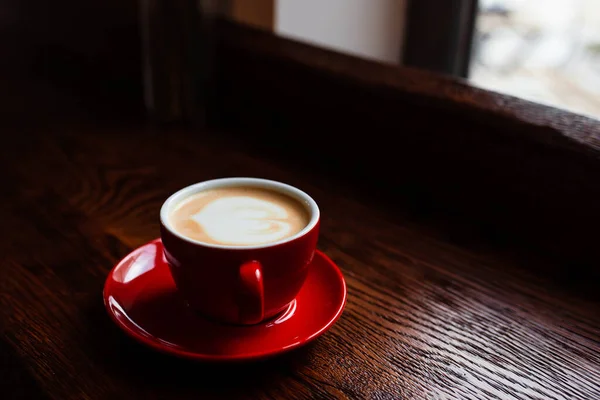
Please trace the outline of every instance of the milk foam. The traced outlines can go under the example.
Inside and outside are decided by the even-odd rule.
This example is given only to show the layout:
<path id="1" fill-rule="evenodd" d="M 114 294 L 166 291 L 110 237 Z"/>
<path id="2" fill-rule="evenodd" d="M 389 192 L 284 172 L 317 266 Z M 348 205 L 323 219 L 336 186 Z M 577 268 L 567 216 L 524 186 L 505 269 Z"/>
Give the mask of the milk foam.
<path id="1" fill-rule="evenodd" d="M 277 241 L 289 236 L 293 228 L 292 224 L 289 220 L 288 212 L 281 206 L 264 200 L 246 196 L 234 196 L 230 197 L 218 198 L 207 204 L 198 212 L 189 217 L 200 225 L 206 235 L 216 242 L 234 245 L 258 245 Z"/>

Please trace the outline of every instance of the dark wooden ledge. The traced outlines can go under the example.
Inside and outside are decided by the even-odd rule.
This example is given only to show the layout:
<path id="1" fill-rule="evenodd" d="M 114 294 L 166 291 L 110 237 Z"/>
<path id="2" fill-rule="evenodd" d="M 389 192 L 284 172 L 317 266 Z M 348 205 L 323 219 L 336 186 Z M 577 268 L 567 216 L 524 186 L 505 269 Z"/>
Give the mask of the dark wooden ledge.
<path id="1" fill-rule="evenodd" d="M 461 225 L 475 225 L 484 234 L 516 241 L 560 257 L 574 265 L 586 265 L 589 270 L 598 261 L 597 229 L 600 224 L 600 121 L 516 98 L 471 87 L 466 81 L 406 68 L 399 68 L 335 53 L 278 37 L 268 33 L 225 22 L 221 25 L 218 61 L 219 79 L 215 112 L 217 125 L 241 132 L 254 143 L 261 143 L 284 158 L 296 154 L 301 164 L 309 153 L 311 162 L 303 167 L 326 171 L 337 169 L 339 175 L 370 184 L 371 189 L 398 195 L 394 201 L 405 200 L 417 207 L 452 218 Z"/>
<path id="2" fill-rule="evenodd" d="M 516 130 L 502 129 L 496 131 L 506 135 L 516 134 L 522 140 L 532 140 L 562 149 L 569 148 L 584 151 L 588 148 L 600 151 L 600 124 L 598 120 L 510 96 L 473 87 L 465 80 L 415 69 L 384 64 L 316 47 L 237 24 L 221 21 L 222 44 L 235 51 L 255 53 L 257 56 L 275 59 L 309 69 L 314 74 L 321 74 L 351 83 L 358 88 L 386 90 L 392 95 L 405 97 L 409 102 L 419 103 L 423 102 L 426 106 L 456 112 L 467 118 L 494 118 L 488 124 L 492 125 L 496 123 Z M 541 130 L 531 130 L 530 127 L 545 128 Z M 239 65 L 240 69 L 244 69 L 246 65 Z M 577 147 L 572 141 L 582 145 Z M 313 100 L 319 101 L 319 96 Z M 309 87 L 307 91 L 315 88 Z"/>

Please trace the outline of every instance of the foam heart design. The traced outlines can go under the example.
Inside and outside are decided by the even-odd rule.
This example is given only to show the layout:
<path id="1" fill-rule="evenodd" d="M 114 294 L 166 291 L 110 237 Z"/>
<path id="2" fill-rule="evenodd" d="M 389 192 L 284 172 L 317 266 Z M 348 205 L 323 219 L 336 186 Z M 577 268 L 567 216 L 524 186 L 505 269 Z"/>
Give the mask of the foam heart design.
<path id="1" fill-rule="evenodd" d="M 192 220 L 199 224 L 207 236 L 220 243 L 235 245 L 256 245 L 278 241 L 289 235 L 292 229 L 288 213 L 284 208 L 276 204 L 259 199 L 243 196 L 216 199 L 204 207 L 199 212 L 191 216 Z"/>

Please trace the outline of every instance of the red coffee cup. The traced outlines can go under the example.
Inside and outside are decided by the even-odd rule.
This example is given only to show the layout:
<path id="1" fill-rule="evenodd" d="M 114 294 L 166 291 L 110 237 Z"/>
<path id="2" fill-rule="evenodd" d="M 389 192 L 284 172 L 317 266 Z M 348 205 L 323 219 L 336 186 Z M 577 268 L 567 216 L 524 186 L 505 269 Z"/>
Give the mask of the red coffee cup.
<path id="1" fill-rule="evenodd" d="M 279 182 L 256 178 L 223 178 L 198 183 L 184 188 L 171 195 L 162 206 L 160 211 L 161 235 L 166 259 L 176 286 L 191 307 L 204 315 L 220 322 L 245 325 L 258 323 L 273 316 L 286 309 L 296 296 L 302 287 L 315 252 L 319 232 L 320 214 L 317 204 L 308 194 L 292 186 Z M 191 239 L 174 230 L 169 221 L 169 216 L 175 206 L 188 197 L 203 191 L 230 187 L 246 187 L 266 189 L 286 195 L 302 204 L 308 213 L 308 224 L 294 235 L 278 241 L 254 246 L 239 246 L 207 243 Z"/>

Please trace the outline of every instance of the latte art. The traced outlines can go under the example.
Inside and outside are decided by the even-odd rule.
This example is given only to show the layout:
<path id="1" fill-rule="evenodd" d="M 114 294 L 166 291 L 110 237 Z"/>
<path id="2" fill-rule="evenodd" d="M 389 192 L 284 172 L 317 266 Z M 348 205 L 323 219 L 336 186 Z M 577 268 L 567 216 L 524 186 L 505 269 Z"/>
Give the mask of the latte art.
<path id="1" fill-rule="evenodd" d="M 217 242 L 237 245 L 241 244 L 250 245 L 255 245 L 277 241 L 282 239 L 289 235 L 292 230 L 292 224 L 288 221 L 289 215 L 285 208 L 270 202 L 250 197 L 231 197 L 217 199 L 207 205 L 191 218 L 201 226 L 207 236 Z"/>
<path id="2" fill-rule="evenodd" d="M 277 242 L 294 235 L 302 230 L 309 223 L 309 213 L 303 204 L 293 198 L 278 192 L 260 188 L 240 186 L 214 189 L 203 191 L 187 198 L 173 208 L 169 216 L 169 220 L 175 231 L 194 240 L 212 244 L 235 246 L 253 246 Z"/>

